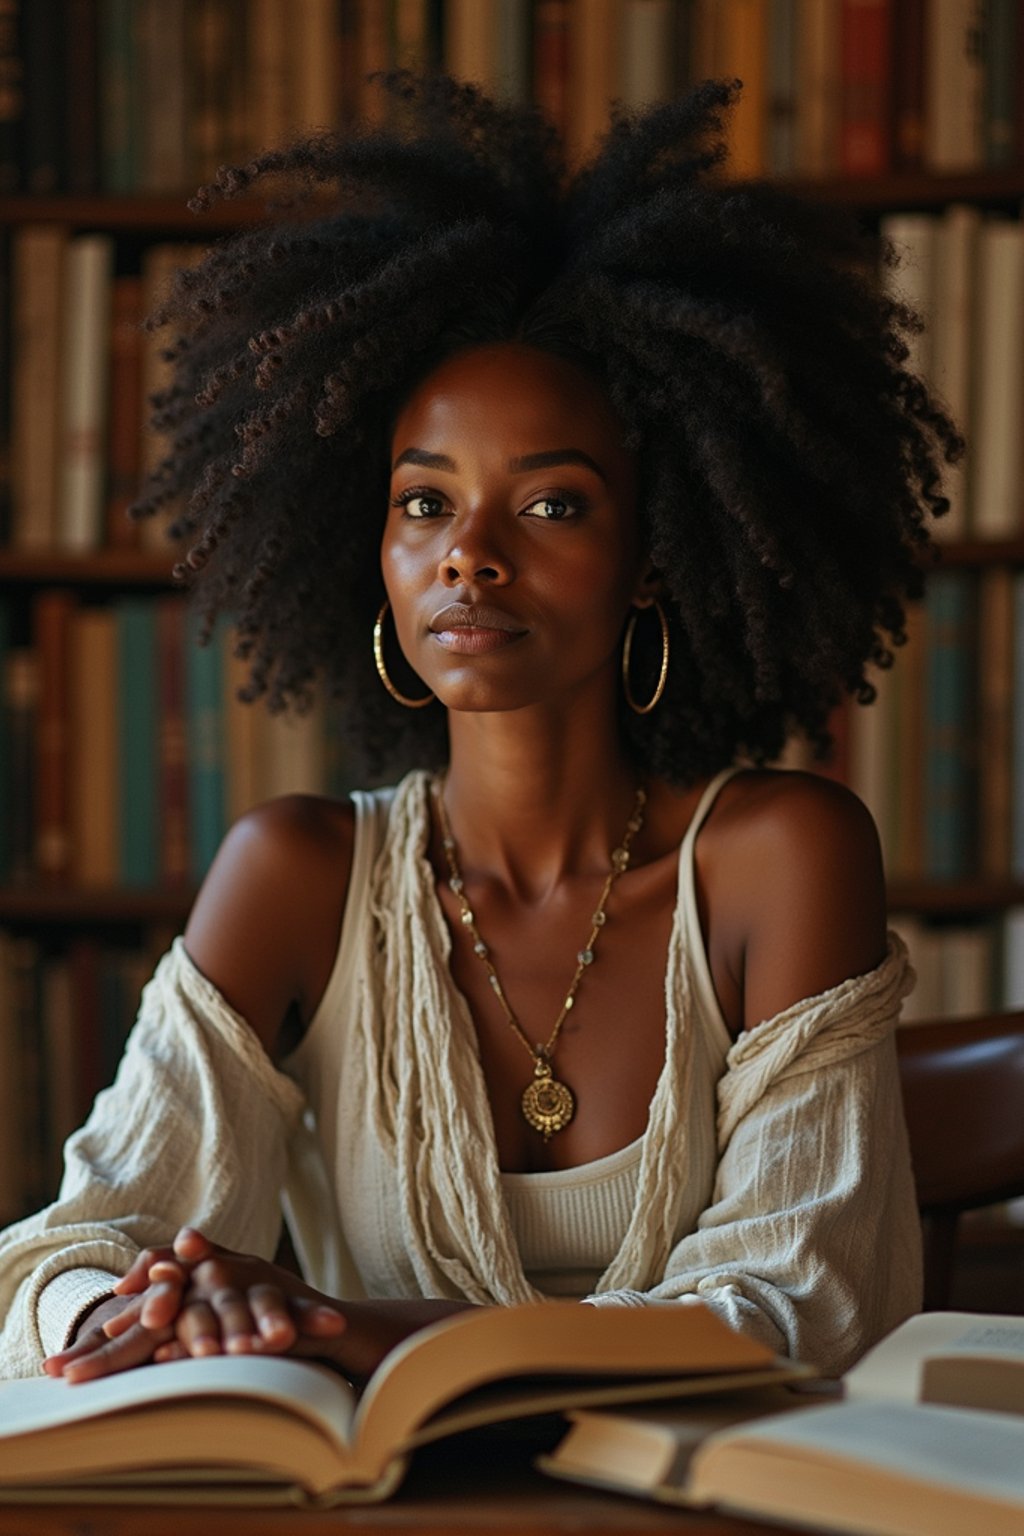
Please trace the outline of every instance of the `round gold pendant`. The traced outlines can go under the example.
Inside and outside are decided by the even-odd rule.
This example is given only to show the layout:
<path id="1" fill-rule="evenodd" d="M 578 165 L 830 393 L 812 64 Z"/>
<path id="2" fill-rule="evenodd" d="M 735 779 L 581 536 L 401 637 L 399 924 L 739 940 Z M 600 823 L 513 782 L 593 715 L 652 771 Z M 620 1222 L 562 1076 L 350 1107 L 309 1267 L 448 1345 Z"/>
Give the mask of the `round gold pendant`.
<path id="1" fill-rule="evenodd" d="M 575 1100 L 569 1088 L 563 1083 L 553 1078 L 550 1066 L 542 1058 L 535 1061 L 535 1076 L 522 1095 L 521 1106 L 524 1117 L 528 1124 L 543 1135 L 545 1140 L 569 1124 L 575 1113 Z"/>

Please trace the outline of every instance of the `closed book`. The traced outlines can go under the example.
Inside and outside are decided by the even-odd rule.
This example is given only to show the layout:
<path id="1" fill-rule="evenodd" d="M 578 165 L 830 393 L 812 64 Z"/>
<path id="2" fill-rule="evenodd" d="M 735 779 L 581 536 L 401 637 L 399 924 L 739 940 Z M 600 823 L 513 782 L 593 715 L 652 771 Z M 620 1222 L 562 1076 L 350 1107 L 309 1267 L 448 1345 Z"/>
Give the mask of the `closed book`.
<path id="1" fill-rule="evenodd" d="M 841 89 L 839 170 L 844 176 L 880 176 L 888 170 L 891 162 L 892 84 L 892 0 L 843 0 L 841 18 L 840 68 Z"/>
<path id="2" fill-rule="evenodd" d="M 893 248 L 898 259 L 897 268 L 886 268 L 884 279 L 889 293 L 916 313 L 924 323 L 924 332 L 905 336 L 909 352 L 907 366 L 926 380 L 930 380 L 932 371 L 932 323 L 934 316 L 936 251 L 938 239 L 938 219 L 931 214 L 898 213 L 885 216 L 881 221 L 880 232 Z"/>
<path id="3" fill-rule="evenodd" d="M 537 0 L 534 16 L 533 65 L 534 99 L 550 123 L 563 134 L 566 130 L 568 109 L 569 51 L 569 0 Z"/>
<path id="4" fill-rule="evenodd" d="M 673 6 L 666 0 L 624 0 L 622 14 L 620 79 L 617 94 L 626 106 L 636 108 L 671 99 L 675 88 L 674 30 L 675 18 Z"/>
<path id="5" fill-rule="evenodd" d="M 941 570 L 930 575 L 926 599 L 928 652 L 926 670 L 925 780 L 925 875 L 935 880 L 961 880 L 977 872 L 977 690 L 976 686 L 977 586 L 973 572 Z"/>
<path id="6" fill-rule="evenodd" d="M 44 549 L 56 545 L 60 427 L 64 291 L 64 267 L 68 238 L 64 229 L 55 225 L 23 225 L 12 236 L 12 339 L 13 385 L 11 411 L 11 537 L 15 548 Z"/>
<path id="7" fill-rule="evenodd" d="M 12 616 L 9 600 L 0 595 L 0 808 L 0 885 L 11 879 L 12 865 L 12 821 L 17 812 L 12 799 L 12 746 L 11 723 L 6 706 L 4 683 L 7 673 L 12 646 L 11 624 Z"/>
<path id="8" fill-rule="evenodd" d="M 921 168 L 924 152 L 925 116 L 925 38 L 926 0 L 900 0 L 893 6 L 892 23 L 892 168 L 901 171 L 915 171 Z"/>
<path id="9" fill-rule="evenodd" d="M 186 737 L 185 610 L 181 597 L 169 595 L 156 599 L 157 648 L 159 703 L 159 737 L 160 873 L 162 882 L 172 885 L 182 884 L 190 876 L 189 831 L 189 780 Z"/>
<path id="10" fill-rule="evenodd" d="M 37 779 L 36 751 L 39 667 L 37 650 L 27 647 L 13 647 L 7 653 L 2 682 L 3 729 L 5 742 L 6 779 L 2 787 L 8 812 L 6 816 L 8 865 L 5 878 L 13 884 L 29 882 L 35 870 L 35 838 Z"/>
<path id="11" fill-rule="evenodd" d="M 65 265 L 65 277 L 60 436 L 60 473 L 57 520 L 57 543 L 62 549 L 81 552 L 101 547 L 105 530 L 106 485 L 114 239 L 104 235 L 82 235 L 70 240 Z"/>
<path id="12" fill-rule="evenodd" d="M 973 433 L 977 255 L 982 216 L 976 207 L 964 204 L 948 205 L 937 226 L 933 270 L 933 316 L 931 334 L 931 382 L 961 432 L 965 435 L 970 456 Z M 950 503 L 948 512 L 932 526 L 934 535 L 942 541 L 966 538 L 969 530 L 970 457 L 957 465 L 945 467 L 943 490 Z"/>
<path id="13" fill-rule="evenodd" d="M 610 120 L 610 104 L 618 89 L 619 34 L 621 15 L 620 0 L 576 0 L 570 12 L 569 69 L 566 133 L 568 155 L 571 162 L 577 165 L 593 153 L 599 140 L 607 131 Z"/>
<path id="14" fill-rule="evenodd" d="M 333 0 L 307 0 L 292 16 L 295 84 L 293 107 L 293 125 L 296 132 L 302 133 L 334 129 L 338 126 L 340 85 L 337 72 L 336 33 L 336 6 Z"/>
<path id="15" fill-rule="evenodd" d="M 26 88 L 25 99 L 23 148 L 24 164 L 23 185 L 29 193 L 51 196 L 65 187 L 65 132 L 64 119 L 66 100 L 64 76 L 65 30 L 65 11 L 63 0 L 32 0 L 23 5 L 21 14 Z"/>
<path id="16" fill-rule="evenodd" d="M 975 364 L 976 368 L 971 469 L 971 533 L 978 538 L 1012 538 L 1022 531 L 1021 477 L 1024 466 L 1021 425 L 1024 420 L 1024 357 L 1019 340 L 1024 331 L 1024 226 L 1015 221 L 992 219 L 984 221 L 979 235 Z"/>
<path id="17" fill-rule="evenodd" d="M 742 91 L 727 123 L 728 160 L 727 173 L 734 178 L 752 178 L 764 174 L 766 165 L 767 28 L 767 0 L 722 0 L 721 34 L 722 38 L 721 66 L 724 76 L 742 81 Z"/>
<path id="18" fill-rule="evenodd" d="M 102 191 L 115 194 L 130 194 L 138 190 L 141 106 L 138 56 L 136 46 L 134 0 L 99 0 L 100 10 L 99 42 L 100 102 L 100 167 Z"/>
<path id="19" fill-rule="evenodd" d="M 188 91 L 186 52 L 186 0 L 136 0 L 135 41 L 139 73 L 139 133 L 136 190 L 159 194 L 181 192 L 189 184 L 188 136 Z"/>
<path id="20" fill-rule="evenodd" d="M 1017 157 L 1016 130 L 1020 84 L 1018 69 L 1018 35 L 1021 25 L 1019 0 L 987 0 L 984 37 L 983 98 L 985 163 L 992 167 L 1011 165 Z"/>
<path id="21" fill-rule="evenodd" d="M 822 179 L 834 175 L 838 169 L 839 145 L 840 0 L 798 0 L 798 21 L 796 171 L 800 176 Z"/>
<path id="22" fill-rule="evenodd" d="M 495 87 L 497 76 L 497 0 L 445 0 L 443 18 L 444 70 L 455 77 L 478 84 L 490 93 Z"/>
<path id="23" fill-rule="evenodd" d="M 114 613 L 108 608 L 81 608 L 72 619 L 69 669 L 70 713 L 69 789 L 73 878 L 82 887 L 114 888 L 118 879 L 118 810 L 123 790 L 119 763 L 118 676 L 117 631 Z"/>
<path id="24" fill-rule="evenodd" d="M 99 0 L 67 0 L 65 65 L 66 105 L 64 117 L 67 191 L 81 195 L 95 195 L 101 186 L 100 158 Z"/>
<path id="25" fill-rule="evenodd" d="M 980 771 L 979 798 L 980 810 L 979 843 L 981 874 L 997 880 L 1008 878 L 1011 872 L 1011 830 L 1013 815 L 1014 617 L 1013 610 L 1013 575 L 1008 568 L 1000 566 L 982 572 L 979 621 L 978 678 L 980 705 L 979 757 Z"/>
<path id="26" fill-rule="evenodd" d="M 196 184 L 212 182 L 220 165 L 240 162 L 248 152 L 246 97 L 248 12 L 245 0 L 188 0 L 186 15 L 186 57 L 189 98 L 187 121 L 189 175 Z"/>
<path id="27" fill-rule="evenodd" d="M 20 190 L 22 179 L 22 140 L 24 128 L 25 94 L 25 73 L 19 23 L 20 0 L 0 0 L 0 196 Z"/>
<path id="28" fill-rule="evenodd" d="M 1012 743 L 1013 765 L 1013 803 L 1011 833 L 1012 874 L 1015 880 L 1024 880 L 1024 574 L 1016 573 L 1013 583 L 1014 634 L 1013 645 L 1013 734 Z"/>
<path id="29" fill-rule="evenodd" d="M 531 0 L 496 0 L 495 19 L 495 93 L 500 100 L 525 104 L 530 102 L 532 89 L 532 21 Z"/>
<path id="30" fill-rule="evenodd" d="M 70 649 L 75 600 L 71 593 L 55 589 L 44 591 L 33 599 L 32 618 L 33 640 L 38 659 L 38 694 L 36 740 L 35 807 L 35 866 L 43 878 L 65 878 L 71 870 L 70 756 Z"/>
<path id="31" fill-rule="evenodd" d="M 985 161 L 983 103 L 982 0 L 928 0 L 925 27 L 925 108 L 924 167 L 931 172 L 946 174 L 982 169 Z"/>
<path id="32" fill-rule="evenodd" d="M 226 808 L 226 763 L 223 709 L 223 646 L 217 632 L 207 645 L 198 644 L 199 625 L 196 616 L 190 612 L 187 622 L 185 660 L 190 866 L 192 878 L 201 879 L 211 864 L 227 829 Z"/>
<path id="33" fill-rule="evenodd" d="M 156 605 L 152 598 L 123 598 L 114 607 L 117 643 L 116 672 L 118 699 L 120 793 L 118 799 L 118 869 L 121 882 L 131 887 L 155 887 L 160 881 L 159 796 L 159 685 Z"/>
<path id="34" fill-rule="evenodd" d="M 107 495 L 104 522 L 104 543 L 110 547 L 137 547 L 140 541 L 140 526 L 128 517 L 128 508 L 139 493 L 141 474 L 143 332 L 142 327 L 142 279 L 134 275 L 119 275 L 114 279 L 112 291 L 110 349 L 110 402 L 107 443 Z"/>
<path id="35" fill-rule="evenodd" d="M 797 154 L 796 135 L 798 100 L 798 38 L 797 34 L 798 0 L 769 0 L 766 103 L 767 119 L 766 169 L 774 176 L 791 177 L 797 173 Z"/>

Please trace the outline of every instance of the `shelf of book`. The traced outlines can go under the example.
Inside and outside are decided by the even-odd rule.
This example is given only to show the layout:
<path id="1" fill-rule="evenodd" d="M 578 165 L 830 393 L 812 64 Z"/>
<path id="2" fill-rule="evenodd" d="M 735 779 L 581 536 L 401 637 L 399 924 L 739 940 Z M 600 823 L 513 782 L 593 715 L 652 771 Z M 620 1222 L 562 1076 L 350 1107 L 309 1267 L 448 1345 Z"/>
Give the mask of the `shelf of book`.
<path id="1" fill-rule="evenodd" d="M 27 587 L 67 584 L 91 588 L 164 588 L 176 585 L 171 571 L 178 555 L 169 547 L 166 553 L 146 550 L 109 548 L 85 555 L 54 550 L 0 549 L 0 584 Z"/>

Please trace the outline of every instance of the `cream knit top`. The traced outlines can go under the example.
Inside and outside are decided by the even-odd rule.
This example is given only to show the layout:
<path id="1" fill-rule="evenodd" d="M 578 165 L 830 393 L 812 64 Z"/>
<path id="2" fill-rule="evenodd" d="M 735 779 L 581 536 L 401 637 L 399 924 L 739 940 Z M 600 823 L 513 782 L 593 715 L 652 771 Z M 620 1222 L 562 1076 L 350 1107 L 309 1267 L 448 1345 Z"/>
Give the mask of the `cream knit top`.
<path id="1" fill-rule="evenodd" d="M 144 1245 L 166 1242 L 187 1221 L 227 1246 L 270 1256 L 276 1244 L 281 1192 L 308 1278 L 331 1295 L 458 1297 L 503 1305 L 558 1293 L 609 1306 L 702 1300 L 736 1328 L 829 1370 L 838 1371 L 920 1304 L 920 1239 L 891 1033 L 912 977 L 898 937 L 877 969 L 793 1006 L 731 1044 L 715 1001 L 696 912 L 693 842 L 729 770 L 708 786 L 680 849 L 678 902 L 667 955 L 665 1060 L 640 1142 L 566 1173 L 501 1174 L 471 1018 L 448 967 L 449 938 L 426 853 L 429 830 L 428 776 L 414 772 L 393 791 L 356 796 L 357 834 L 346 914 L 333 975 L 301 1046 L 278 1072 L 252 1033 L 176 942 L 148 986 L 115 1085 L 99 1097 L 87 1124 L 67 1144 L 65 1180 L 56 1204 L 0 1235 L 0 1376 L 31 1373 Z"/>

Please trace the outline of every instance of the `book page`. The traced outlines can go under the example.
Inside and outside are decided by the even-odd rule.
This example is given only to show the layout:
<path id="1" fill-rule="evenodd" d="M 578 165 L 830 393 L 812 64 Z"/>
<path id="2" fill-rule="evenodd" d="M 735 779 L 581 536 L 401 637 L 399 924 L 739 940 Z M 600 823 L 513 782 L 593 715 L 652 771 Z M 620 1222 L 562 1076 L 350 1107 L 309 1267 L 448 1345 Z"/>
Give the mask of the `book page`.
<path id="1" fill-rule="evenodd" d="M 958 1362 L 969 1360 L 1002 1362 L 1020 1372 L 1022 1385 L 1017 1389 L 1024 1398 L 1024 1318 L 954 1312 L 925 1313 L 908 1320 L 866 1354 L 842 1379 L 847 1398 L 912 1402 L 928 1398 L 926 1371 L 929 1361 L 950 1360 L 950 1369 L 941 1373 L 941 1399 L 948 1402 L 957 1401 L 955 1385 Z M 976 1386 L 972 1385 L 971 1395 L 960 1400 L 978 1405 Z M 970 1372 L 974 1384 L 979 1372 Z"/>
<path id="2" fill-rule="evenodd" d="M 277 1357 L 221 1355 L 145 1366 L 93 1381 L 73 1385 L 50 1377 L 0 1382 L 0 1444 L 4 1444 L 4 1461 L 17 1459 L 7 1437 L 22 1437 L 65 1425 L 132 1410 L 159 1410 L 162 1405 L 180 1401 L 232 1397 L 269 1402 L 313 1423 L 326 1434 L 342 1455 L 346 1454 L 356 1401 L 354 1391 L 341 1377 L 313 1364 Z"/>

